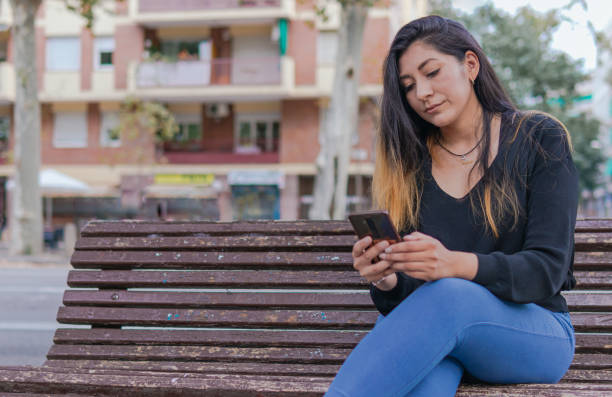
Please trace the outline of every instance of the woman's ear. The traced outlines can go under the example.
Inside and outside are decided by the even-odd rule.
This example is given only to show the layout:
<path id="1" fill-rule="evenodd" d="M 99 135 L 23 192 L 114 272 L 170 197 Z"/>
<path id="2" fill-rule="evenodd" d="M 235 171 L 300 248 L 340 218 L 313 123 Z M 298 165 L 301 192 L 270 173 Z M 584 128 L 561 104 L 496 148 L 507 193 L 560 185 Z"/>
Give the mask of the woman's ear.
<path id="1" fill-rule="evenodd" d="M 476 80 L 479 72 L 480 64 L 478 56 L 473 51 L 469 50 L 465 53 L 464 65 L 465 65 L 468 78 L 472 83 Z"/>

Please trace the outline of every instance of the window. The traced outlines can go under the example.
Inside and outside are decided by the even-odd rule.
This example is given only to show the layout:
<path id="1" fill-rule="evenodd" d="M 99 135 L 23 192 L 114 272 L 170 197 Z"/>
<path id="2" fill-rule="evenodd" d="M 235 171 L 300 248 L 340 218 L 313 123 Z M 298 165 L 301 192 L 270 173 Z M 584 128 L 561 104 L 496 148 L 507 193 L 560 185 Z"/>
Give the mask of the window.
<path id="1" fill-rule="evenodd" d="M 55 113 L 53 131 L 53 146 L 57 148 L 80 148 L 87 147 L 87 134 L 88 136 L 86 112 L 59 112 Z"/>
<path id="2" fill-rule="evenodd" d="M 175 114 L 174 116 L 179 128 L 177 133 L 172 140 L 166 147 L 171 150 L 178 150 L 197 151 L 201 149 L 202 139 L 202 131 L 201 116 L 198 114 Z"/>
<path id="3" fill-rule="evenodd" d="M 7 116 L 0 116 L 0 158 L 2 158 L 4 152 L 8 149 L 9 145 L 10 123 L 10 118 Z"/>
<path id="4" fill-rule="evenodd" d="M 7 60 L 8 48 L 8 44 L 7 40 L 4 40 L 0 41 L 0 62 L 6 62 Z"/>
<path id="5" fill-rule="evenodd" d="M 102 112 L 102 118 L 100 132 L 100 145 L 104 147 L 117 147 L 121 145 L 120 135 L 115 135 L 115 130 L 119 125 L 119 116 L 117 112 Z"/>
<path id="6" fill-rule="evenodd" d="M 94 64 L 95 70 L 113 69 L 113 55 L 115 48 L 115 41 L 113 37 L 99 37 L 94 39 Z"/>
<path id="7" fill-rule="evenodd" d="M 278 152 L 280 133 L 280 124 L 278 115 L 260 115 L 255 114 L 251 115 L 240 115 L 237 119 L 235 137 L 235 149 L 237 153 L 243 153 Z"/>
<path id="8" fill-rule="evenodd" d="M 46 69 L 49 71 L 78 71 L 80 68 L 80 60 L 81 56 L 80 45 L 80 39 L 77 37 L 48 37 L 46 43 Z"/>
<path id="9" fill-rule="evenodd" d="M 333 31 L 319 31 L 317 38 L 317 65 L 334 65 L 338 44 L 338 37 L 337 32 Z"/>

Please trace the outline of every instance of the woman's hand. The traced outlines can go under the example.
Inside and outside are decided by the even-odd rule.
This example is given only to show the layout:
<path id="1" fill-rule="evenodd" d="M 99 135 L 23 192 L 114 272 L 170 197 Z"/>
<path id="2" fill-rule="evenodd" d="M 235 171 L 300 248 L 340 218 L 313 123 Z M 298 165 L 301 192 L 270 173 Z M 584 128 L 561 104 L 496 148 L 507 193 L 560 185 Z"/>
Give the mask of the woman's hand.
<path id="1" fill-rule="evenodd" d="M 357 241 L 354 245 L 352 250 L 353 262 L 353 266 L 359 273 L 359 274 L 369 282 L 377 282 L 383 278 L 394 274 L 395 270 L 391 269 L 389 261 L 377 261 L 379 256 L 390 244 L 386 241 L 382 241 L 375 245 L 370 247 L 373 239 L 369 236 Z M 376 286 L 382 289 L 392 289 L 397 282 L 396 278 L 394 283 L 387 283 L 386 279 L 384 285 Z"/>
<path id="2" fill-rule="evenodd" d="M 471 280 L 475 277 L 478 265 L 477 258 L 475 254 L 448 250 L 439 240 L 419 232 L 415 232 L 403 237 L 403 241 L 392 245 L 379 256 L 386 262 L 391 262 L 391 267 L 394 271 L 403 272 L 411 277 L 427 281 L 432 281 L 449 277 L 457 277 Z"/>

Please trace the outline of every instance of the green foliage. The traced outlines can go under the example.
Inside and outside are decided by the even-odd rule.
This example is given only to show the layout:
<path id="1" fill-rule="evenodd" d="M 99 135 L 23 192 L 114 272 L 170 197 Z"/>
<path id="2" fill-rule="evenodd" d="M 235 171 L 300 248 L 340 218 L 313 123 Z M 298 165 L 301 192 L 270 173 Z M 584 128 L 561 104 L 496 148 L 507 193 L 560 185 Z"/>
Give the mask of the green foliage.
<path id="1" fill-rule="evenodd" d="M 573 156 L 579 173 L 582 188 L 591 190 L 598 186 L 599 178 L 599 168 L 605 159 L 600 149 L 590 143 L 596 140 L 600 130 L 600 122 L 584 114 L 577 114 L 572 109 L 572 102 L 578 95 L 575 87 L 589 76 L 582 71 L 582 61 L 573 59 L 564 52 L 551 48 L 550 44 L 554 32 L 565 19 L 562 12 L 577 3 L 584 7 L 584 0 L 569 1 L 564 7 L 541 14 L 528 7 L 519 8 L 515 15 L 510 15 L 488 3 L 476 9 L 473 14 L 467 14 L 452 8 L 450 0 L 430 0 L 431 13 L 455 19 L 464 24 L 482 46 L 507 92 L 519 108 L 541 110 L 554 115 L 566 125 L 572 136 L 575 151 Z M 599 43 L 606 42 L 601 36 L 594 34 L 594 40 Z"/>
<path id="2" fill-rule="evenodd" d="M 86 20 L 88 29 L 91 29 L 94 21 L 94 8 L 102 6 L 103 0 L 63 0 L 67 8 L 72 11 L 82 16 Z M 112 13 L 114 10 L 106 10 Z M 125 0 L 117 0 L 120 1 L 127 1 Z"/>
<path id="3" fill-rule="evenodd" d="M 155 144 L 172 140 L 178 132 L 178 126 L 171 112 L 164 106 L 155 102 L 146 102 L 130 97 L 121 104 L 119 115 L 119 126 L 115 129 L 111 131 L 111 138 L 115 139 L 119 137 L 131 139 L 132 140 L 140 138 L 143 133 L 153 137 Z"/>

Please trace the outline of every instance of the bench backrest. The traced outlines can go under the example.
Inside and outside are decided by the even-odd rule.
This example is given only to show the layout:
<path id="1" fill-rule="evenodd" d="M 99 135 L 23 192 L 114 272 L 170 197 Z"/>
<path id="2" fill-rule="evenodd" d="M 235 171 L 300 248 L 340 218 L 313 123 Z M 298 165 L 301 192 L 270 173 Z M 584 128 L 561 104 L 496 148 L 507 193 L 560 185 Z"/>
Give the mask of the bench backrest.
<path id="1" fill-rule="evenodd" d="M 71 261 L 74 268 L 69 274 L 67 290 L 57 318 L 63 324 L 90 325 L 91 329 L 61 328 L 57 330 L 46 365 L 88 368 L 103 368 L 280 375 L 333 376 L 352 349 L 374 324 L 378 314 L 369 297 L 368 286 L 352 268 L 351 248 L 356 239 L 350 224 L 344 221 L 244 222 L 225 223 L 203 222 L 191 223 L 116 221 L 92 221 L 83 229 Z M 612 322 L 612 220 L 578 221 L 576 232 L 575 274 L 578 281 L 577 290 L 566 294 L 579 339 L 575 368 L 597 368 L 607 364 L 601 353 L 610 354 Z"/>

